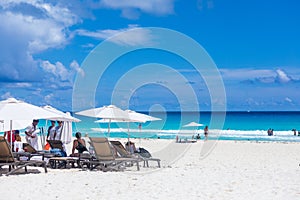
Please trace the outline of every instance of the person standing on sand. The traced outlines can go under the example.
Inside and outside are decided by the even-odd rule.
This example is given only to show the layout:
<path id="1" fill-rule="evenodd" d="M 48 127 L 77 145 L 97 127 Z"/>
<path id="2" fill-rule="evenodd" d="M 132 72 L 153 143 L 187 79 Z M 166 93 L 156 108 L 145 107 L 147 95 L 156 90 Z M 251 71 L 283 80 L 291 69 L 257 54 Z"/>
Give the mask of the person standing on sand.
<path id="1" fill-rule="evenodd" d="M 55 127 L 54 140 L 61 140 L 61 135 L 63 127 L 63 122 L 61 121 L 56 121 L 58 122 L 58 126 Z"/>
<path id="2" fill-rule="evenodd" d="M 49 126 L 47 136 L 47 140 L 50 139 L 50 140 L 54 140 L 55 136 L 54 138 L 56 128 L 55 127 L 55 121 L 52 120 L 51 122 L 51 126 Z"/>
<path id="3" fill-rule="evenodd" d="M 208 132 L 208 126 L 205 126 L 204 131 L 205 140 L 209 139 L 208 138 L 208 134 L 209 130 Z"/>
<path id="4" fill-rule="evenodd" d="M 28 143 L 33 147 L 36 149 L 38 149 L 38 135 L 37 135 L 39 131 L 38 129 L 37 131 L 37 125 L 39 122 L 39 120 L 35 119 L 34 119 L 31 125 L 30 125 L 25 129 L 26 139 L 27 143 Z"/>

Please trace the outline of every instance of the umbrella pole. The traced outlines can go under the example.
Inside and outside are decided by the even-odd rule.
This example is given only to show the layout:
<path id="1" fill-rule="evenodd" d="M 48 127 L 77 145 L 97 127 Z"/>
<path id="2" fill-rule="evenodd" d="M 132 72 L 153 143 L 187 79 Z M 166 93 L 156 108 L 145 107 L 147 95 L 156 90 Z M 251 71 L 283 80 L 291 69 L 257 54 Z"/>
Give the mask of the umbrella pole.
<path id="1" fill-rule="evenodd" d="M 42 146 L 44 147 L 44 146 L 46 142 L 46 138 L 48 134 L 48 119 L 46 119 L 46 122 L 44 127 L 46 132 L 46 136 L 44 133 L 43 136 L 43 142 Z"/>
<path id="2" fill-rule="evenodd" d="M 44 145 L 44 131 L 43 126 L 42 128 L 38 128 L 40 129 L 40 134 L 39 132 L 40 136 L 40 140 L 42 148 L 40 149 L 43 149 Z"/>
<path id="3" fill-rule="evenodd" d="M 108 139 L 110 135 L 110 127 L 111 119 L 109 119 L 108 128 Z"/>
<path id="4" fill-rule="evenodd" d="M 13 150 L 12 147 L 12 120 L 10 120 L 10 140 L 11 150 Z"/>
<path id="5" fill-rule="evenodd" d="M 129 122 L 127 122 L 128 130 L 128 143 L 129 145 L 130 138 L 130 134 L 129 127 L 130 129 L 129 125 Z"/>

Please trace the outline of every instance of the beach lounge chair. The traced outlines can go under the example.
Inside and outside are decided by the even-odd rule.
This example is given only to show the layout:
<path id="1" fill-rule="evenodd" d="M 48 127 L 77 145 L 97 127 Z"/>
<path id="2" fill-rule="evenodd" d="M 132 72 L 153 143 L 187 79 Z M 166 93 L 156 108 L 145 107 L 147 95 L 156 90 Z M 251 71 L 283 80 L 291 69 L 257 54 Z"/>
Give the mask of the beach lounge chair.
<path id="1" fill-rule="evenodd" d="M 49 163 L 51 168 L 55 169 L 60 168 L 71 168 L 72 165 L 73 167 L 75 163 L 81 163 L 78 161 L 80 161 L 78 157 L 68 157 L 64 149 L 64 147 L 62 141 L 58 140 L 47 140 L 48 144 L 49 143 L 52 150 L 51 151 L 52 153 L 57 154 L 57 156 L 49 158 L 48 163 Z"/>
<path id="2" fill-rule="evenodd" d="M 79 163 L 79 158 L 77 157 L 50 157 L 48 161 L 51 167 L 51 168 L 55 169 L 62 168 L 66 168 L 64 169 L 68 168 L 75 167 L 74 163 Z"/>
<path id="3" fill-rule="evenodd" d="M 5 174 L 7 175 L 7 176 L 13 173 L 22 168 L 26 169 L 25 170 L 26 173 L 27 171 L 27 166 L 39 166 L 44 167 L 45 173 L 47 172 L 46 162 L 45 161 L 33 160 L 25 160 L 27 161 L 20 160 L 16 160 L 18 159 L 14 158 L 13 153 L 8 143 L 4 137 L 2 136 L 0 136 L 0 166 L 8 166 L 9 168 L 9 172 Z"/>
<path id="4" fill-rule="evenodd" d="M 63 151 L 64 151 L 64 149 L 62 141 L 58 140 L 47 140 L 47 141 L 50 145 L 51 149 L 59 149 Z"/>
<path id="5" fill-rule="evenodd" d="M 37 150 L 29 144 L 27 143 L 23 143 L 23 149 L 26 149 L 26 152 L 14 152 L 14 155 L 18 157 L 24 156 L 28 158 L 29 161 L 32 157 L 34 157 L 41 156 L 41 160 L 44 160 L 44 158 L 50 158 L 56 156 L 56 154 L 52 153 L 50 153 L 50 151 L 41 150 Z"/>
<path id="6" fill-rule="evenodd" d="M 153 161 L 157 162 L 159 169 L 160 167 L 160 159 L 158 158 L 152 158 L 150 153 L 149 156 L 151 157 L 147 157 L 140 155 L 142 154 L 137 153 L 133 154 L 130 154 L 122 144 L 121 142 L 117 141 L 110 141 L 110 142 L 114 147 L 118 153 L 119 153 L 121 157 L 134 157 L 139 159 L 144 162 L 144 168 L 145 166 L 149 167 L 149 161 Z"/>
<path id="7" fill-rule="evenodd" d="M 79 168 L 80 167 L 81 167 L 80 161 L 85 160 L 89 160 L 90 157 L 91 156 L 85 153 L 79 155 L 81 156 L 77 157 L 73 157 L 67 156 L 66 152 L 64 151 L 64 147 L 62 141 L 58 140 L 47 140 L 47 141 L 50 145 L 51 149 L 58 150 L 60 151 L 55 151 L 57 155 L 57 156 L 49 158 L 48 162 L 53 169 L 60 168 L 68 168 L 75 167 L 75 162 Z M 65 154 L 63 155 L 60 153 L 64 152 Z M 57 154 L 58 153 L 60 154 Z"/>
<path id="8" fill-rule="evenodd" d="M 138 171 L 140 169 L 139 164 L 140 160 L 136 158 L 123 158 L 116 157 L 112 147 L 107 138 L 94 138 L 90 137 L 90 143 L 94 149 L 96 159 L 87 161 L 82 161 L 83 166 L 85 164 L 89 165 L 89 166 L 91 170 L 100 166 L 100 170 L 106 171 L 111 170 L 120 171 L 126 167 L 128 163 L 132 165 L 132 164 L 136 164 L 137 168 Z"/>
<path id="9" fill-rule="evenodd" d="M 110 141 L 110 142 L 112 146 L 115 151 L 115 155 L 119 157 L 128 158 L 133 158 L 137 159 L 141 162 L 144 162 L 144 166 L 145 168 L 145 164 L 144 159 L 139 156 L 135 154 L 132 154 L 126 150 L 124 146 L 118 141 Z"/>

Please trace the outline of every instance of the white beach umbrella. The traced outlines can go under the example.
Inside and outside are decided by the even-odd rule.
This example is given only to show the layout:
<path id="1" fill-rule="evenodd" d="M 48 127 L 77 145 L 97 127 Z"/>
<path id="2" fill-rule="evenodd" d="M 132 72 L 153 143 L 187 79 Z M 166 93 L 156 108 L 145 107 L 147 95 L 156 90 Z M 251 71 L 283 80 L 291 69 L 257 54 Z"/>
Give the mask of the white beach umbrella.
<path id="1" fill-rule="evenodd" d="M 130 122 L 141 122 L 142 124 L 142 121 L 137 121 L 125 120 L 119 119 L 121 120 L 111 119 L 102 119 L 94 121 L 96 123 L 109 123 L 109 122 L 113 123 L 117 123 Z"/>
<path id="2" fill-rule="evenodd" d="M 191 122 L 187 124 L 182 127 L 197 127 L 204 126 L 204 125 L 199 123 L 193 122 Z"/>
<path id="3" fill-rule="evenodd" d="M 14 120 L 13 124 L 12 125 L 12 130 L 17 130 L 24 129 L 33 121 L 31 120 Z M 11 127 L 10 126 L 10 120 L 1 120 L 0 123 L 0 132 L 10 131 Z"/>
<path id="4" fill-rule="evenodd" d="M 145 123 L 145 122 L 149 121 L 153 121 L 162 120 L 159 118 L 157 118 L 146 114 L 140 113 L 130 110 L 125 110 L 125 112 L 127 112 L 129 116 L 129 117 L 132 121 L 141 122 Z"/>
<path id="5" fill-rule="evenodd" d="M 108 120 L 108 137 L 110 133 L 110 124 L 112 120 L 130 120 L 130 119 L 127 113 L 121 109 L 113 105 L 108 105 L 110 106 L 105 106 L 98 108 L 94 108 L 82 111 L 76 113 L 77 115 L 81 115 L 91 117 L 106 119 Z"/>
<path id="6" fill-rule="evenodd" d="M 203 124 L 202 124 L 194 122 L 191 122 L 187 124 L 182 127 L 200 127 L 205 125 Z"/>
<path id="7" fill-rule="evenodd" d="M 137 122 L 144 123 L 148 121 L 154 121 L 161 120 L 160 118 L 152 117 L 152 116 L 140 113 L 130 110 L 125 110 L 126 113 L 127 111 L 128 118 L 126 119 L 115 119 L 110 121 L 113 122 Z M 108 119 L 103 119 L 95 121 L 97 123 L 107 123 L 108 121 Z"/>
<path id="8" fill-rule="evenodd" d="M 9 98 L 9 99 L 1 101 L 0 102 L 0 120 L 10 120 L 10 130 L 12 130 L 14 126 L 13 123 L 14 120 L 26 120 L 41 119 L 45 119 L 51 117 L 58 117 L 58 115 L 52 112 L 46 110 L 40 107 L 21 101 L 14 98 Z M 12 137 L 11 140 L 12 142 Z"/>
<path id="9" fill-rule="evenodd" d="M 70 113 L 68 112 L 65 113 L 61 111 L 56 109 L 49 105 L 42 107 L 47 110 L 55 113 L 59 115 L 59 117 L 53 118 L 48 118 L 46 119 L 53 120 L 62 121 L 64 122 L 63 125 L 61 136 L 61 141 L 65 144 L 69 144 L 72 140 L 72 122 L 80 122 L 81 120 L 70 115 Z"/>
<path id="10" fill-rule="evenodd" d="M 112 120 L 108 121 L 107 119 L 103 119 L 95 121 L 97 123 L 101 123 L 116 122 L 118 123 L 123 122 L 127 122 L 128 128 L 128 142 L 130 138 L 129 123 L 131 122 L 135 122 L 144 123 L 148 121 L 154 121 L 161 120 L 160 118 L 152 117 L 152 116 L 140 113 L 130 110 L 125 110 L 125 112 L 127 112 L 129 118 L 128 119 Z"/>
<path id="11" fill-rule="evenodd" d="M 1 101 L 0 102 L 0 120 L 23 120 L 42 119 L 59 117 L 60 116 L 52 112 L 46 110 L 40 107 L 18 100 L 14 98 L 9 98 L 9 99 Z"/>
<path id="12" fill-rule="evenodd" d="M 53 120 L 62 121 L 76 122 L 80 122 L 81 120 L 70 115 L 70 113 L 68 113 L 68 114 L 56 109 L 49 105 L 45 106 L 43 106 L 44 109 L 48 111 L 52 112 L 60 116 L 58 117 L 54 117 L 56 118 L 50 117 L 45 119 Z"/>

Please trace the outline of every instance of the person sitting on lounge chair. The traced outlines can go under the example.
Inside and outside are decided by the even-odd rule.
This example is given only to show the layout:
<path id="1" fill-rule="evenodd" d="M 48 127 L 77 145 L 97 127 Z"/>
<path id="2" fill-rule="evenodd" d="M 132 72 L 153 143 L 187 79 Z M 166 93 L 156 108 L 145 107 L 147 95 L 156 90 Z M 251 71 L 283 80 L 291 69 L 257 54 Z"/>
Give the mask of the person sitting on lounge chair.
<path id="1" fill-rule="evenodd" d="M 137 152 L 135 145 L 135 143 L 130 141 L 125 144 L 126 150 L 132 154 L 136 152 Z"/>
<path id="2" fill-rule="evenodd" d="M 83 153 L 84 151 L 88 151 L 86 147 L 86 145 L 85 140 L 81 138 L 81 133 L 79 132 L 78 131 L 75 135 L 76 139 L 73 142 L 72 154 L 69 156 L 75 157 L 79 157 L 79 154 Z M 79 153 L 75 153 L 75 150 L 79 151 L 77 152 Z"/>

